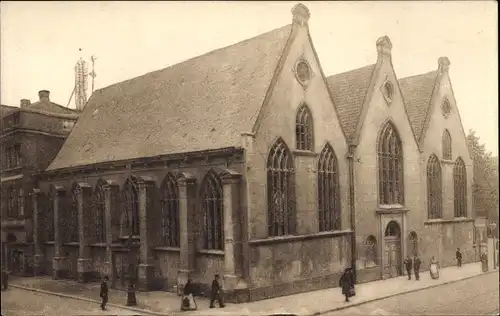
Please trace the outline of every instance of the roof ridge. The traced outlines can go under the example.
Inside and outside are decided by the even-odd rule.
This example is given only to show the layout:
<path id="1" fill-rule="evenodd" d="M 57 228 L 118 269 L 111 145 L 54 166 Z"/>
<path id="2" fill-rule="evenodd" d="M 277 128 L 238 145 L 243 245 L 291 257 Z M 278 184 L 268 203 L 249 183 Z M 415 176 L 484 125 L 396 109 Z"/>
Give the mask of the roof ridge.
<path id="1" fill-rule="evenodd" d="M 372 67 L 376 65 L 376 63 L 371 63 L 373 64 L 366 65 L 358 68 L 352 69 L 338 73 L 332 74 L 327 77 L 326 78 L 326 79 L 337 76 L 349 73 L 360 70 L 367 68 Z"/>
<path id="2" fill-rule="evenodd" d="M 288 24 L 281 27 L 273 29 L 263 33 L 254 36 L 250 38 L 245 39 L 229 45 L 209 51 L 200 55 L 194 56 L 190 58 L 185 60 L 168 66 L 163 68 L 151 71 L 135 77 L 118 82 L 112 84 L 108 86 L 101 88 L 95 91 L 101 91 L 123 83 L 138 79 L 155 73 L 158 73 L 167 69 L 175 67 L 198 59 L 222 51 L 231 47 L 255 40 L 257 38 L 265 36 L 277 31 L 282 30 L 288 27 L 292 27 L 292 24 Z"/>
<path id="3" fill-rule="evenodd" d="M 422 73 L 409 76 L 400 78 L 399 77 L 398 81 L 409 79 L 411 79 L 417 77 L 426 75 L 430 75 L 432 73 L 436 73 L 437 71 L 438 70 L 434 70 L 430 71 Z"/>

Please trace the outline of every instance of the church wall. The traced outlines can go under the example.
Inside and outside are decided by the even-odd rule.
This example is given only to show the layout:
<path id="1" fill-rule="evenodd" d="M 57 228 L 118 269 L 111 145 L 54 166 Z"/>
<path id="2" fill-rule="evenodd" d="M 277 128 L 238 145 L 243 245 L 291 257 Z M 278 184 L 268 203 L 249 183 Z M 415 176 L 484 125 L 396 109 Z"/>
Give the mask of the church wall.
<path id="1" fill-rule="evenodd" d="M 262 108 L 257 121 L 258 127 L 250 148 L 246 151 L 247 165 L 245 174 L 249 203 L 248 220 L 250 245 L 248 250 L 249 264 L 248 271 L 252 300 L 266 297 L 283 295 L 315 289 L 334 286 L 334 281 L 349 263 L 350 247 L 350 235 L 344 231 L 350 229 L 349 214 L 348 168 L 346 158 L 347 144 L 335 112 L 333 104 L 308 37 L 306 28 L 294 25 L 296 33 L 292 33 L 293 40 L 289 51 L 285 51 L 285 60 L 274 87 L 268 103 Z M 279 237 L 268 237 L 267 222 L 268 199 L 267 194 L 267 173 L 266 168 L 269 151 L 279 137 L 283 139 L 293 156 L 295 174 L 296 234 L 299 238 Z M 341 233 L 319 233 L 317 197 L 317 166 L 319 155 L 328 141 L 333 148 L 338 162 L 341 211 Z M 296 138 L 295 134 L 297 109 L 304 103 L 308 105 L 313 118 L 314 143 L 312 151 L 296 150 Z M 298 82 L 294 70 L 296 64 L 302 56 L 309 64 L 313 75 L 306 89 Z"/>
<path id="2" fill-rule="evenodd" d="M 214 169 L 217 173 L 229 168 L 237 172 L 243 172 L 243 163 L 234 159 L 227 166 L 227 158 L 212 158 L 207 161 L 200 161 L 172 163 L 167 167 L 132 169 L 132 174 L 136 176 L 151 177 L 154 182 L 155 201 L 152 209 L 148 211 L 159 214 L 160 210 L 160 189 L 163 179 L 169 171 L 175 174 L 182 172 L 190 173 L 196 177 L 195 183 L 197 196 L 193 197 L 196 201 L 196 214 L 202 217 L 201 210 L 200 191 L 204 176 L 210 169 Z M 203 234 L 199 231 L 197 241 L 197 249 L 194 275 L 195 281 L 203 283 L 207 288 L 216 274 L 224 275 L 224 252 L 219 252 L 203 251 Z M 119 169 L 115 171 L 102 171 L 98 174 L 94 173 L 72 176 L 68 175 L 50 180 L 42 180 L 38 188 L 47 194 L 50 190 L 51 185 L 61 185 L 70 193 L 73 181 L 86 183 L 94 189 L 99 179 L 115 181 L 122 190 L 130 172 Z M 156 274 L 170 290 L 176 281 L 179 268 L 179 250 L 165 251 L 157 233 L 148 245 L 153 248 L 156 257 L 154 265 L 159 268 Z M 97 275 L 102 266 L 102 255 L 96 246 L 92 252 L 94 274 Z M 244 190 L 239 190 L 241 212 L 246 209 L 246 200 L 243 195 Z M 201 229 L 202 225 L 192 221 L 190 229 L 197 230 Z M 235 238 L 239 242 L 240 234 L 239 225 L 235 225 Z M 241 270 L 242 257 L 238 255 L 238 273 Z M 122 236 L 127 237 L 126 228 L 122 227 Z M 152 224 L 159 231 L 159 220 Z M 153 216 L 153 220 L 159 218 Z M 238 251 L 240 248 L 235 247 Z"/>
<path id="3" fill-rule="evenodd" d="M 381 278 L 381 268 L 384 251 L 384 244 L 383 239 L 386 226 L 382 226 L 380 217 L 385 215 L 378 215 L 376 211 L 382 211 L 379 205 L 379 183 L 377 147 L 380 132 L 387 121 L 392 122 L 400 137 L 403 149 L 404 179 L 404 208 L 409 210 L 406 213 L 409 219 L 405 222 L 400 220 L 401 237 L 403 240 L 410 230 L 414 230 L 415 219 L 423 212 L 420 194 L 420 158 L 417 144 L 405 110 L 403 100 L 399 90 L 396 77 L 390 61 L 385 56 L 381 62 L 379 71 L 375 70 L 376 74 L 374 85 L 367 93 L 370 98 L 365 109 L 366 113 L 359 132 L 359 140 L 354 159 L 356 210 L 357 266 L 360 283 Z M 394 95 L 392 101 L 389 106 L 380 90 L 386 80 L 390 81 L 394 88 Z M 370 235 L 376 239 L 375 260 L 369 260 L 369 252 L 365 242 Z M 401 248 L 403 255 L 405 250 L 404 244 Z M 389 209 L 398 207 L 389 205 Z"/>

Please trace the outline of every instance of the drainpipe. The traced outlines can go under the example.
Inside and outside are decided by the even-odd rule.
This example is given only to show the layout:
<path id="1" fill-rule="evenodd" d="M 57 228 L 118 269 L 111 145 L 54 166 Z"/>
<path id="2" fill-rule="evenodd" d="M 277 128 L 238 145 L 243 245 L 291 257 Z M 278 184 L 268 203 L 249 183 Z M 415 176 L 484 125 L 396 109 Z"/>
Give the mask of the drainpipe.
<path id="1" fill-rule="evenodd" d="M 352 229 L 351 240 L 351 267 L 353 271 L 354 283 L 357 283 L 357 273 L 356 264 L 357 258 L 356 243 L 356 223 L 355 208 L 354 171 L 354 154 L 356 147 L 355 145 L 349 145 L 347 157 L 348 161 L 349 178 L 348 179 L 349 195 L 350 213 L 351 231 Z"/>

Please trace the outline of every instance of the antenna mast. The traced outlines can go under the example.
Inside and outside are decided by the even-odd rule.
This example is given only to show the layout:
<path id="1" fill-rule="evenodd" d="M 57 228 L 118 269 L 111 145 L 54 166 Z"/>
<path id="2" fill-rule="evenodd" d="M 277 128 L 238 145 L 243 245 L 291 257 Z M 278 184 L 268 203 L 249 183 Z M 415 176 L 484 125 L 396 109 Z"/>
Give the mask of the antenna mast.
<path id="1" fill-rule="evenodd" d="M 75 66 L 75 105 L 77 110 L 82 111 L 87 101 L 88 77 L 88 73 L 87 69 L 86 62 L 80 57 Z M 82 50 L 80 47 L 80 53 Z"/>
<path id="2" fill-rule="evenodd" d="M 91 56 L 92 66 L 92 70 L 90 74 L 89 74 L 92 78 L 92 90 L 91 95 L 94 91 L 94 85 L 95 77 L 97 76 L 94 69 L 95 61 L 98 59 L 93 55 Z"/>

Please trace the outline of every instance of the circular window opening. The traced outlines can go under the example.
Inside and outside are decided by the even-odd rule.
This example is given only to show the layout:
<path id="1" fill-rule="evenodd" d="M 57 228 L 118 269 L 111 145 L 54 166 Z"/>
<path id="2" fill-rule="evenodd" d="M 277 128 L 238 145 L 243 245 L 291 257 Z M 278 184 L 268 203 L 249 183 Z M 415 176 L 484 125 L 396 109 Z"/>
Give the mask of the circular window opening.
<path id="1" fill-rule="evenodd" d="M 392 84 L 390 82 L 386 82 L 384 85 L 384 94 L 387 99 L 392 100 L 393 98 L 394 90 Z"/>
<path id="2" fill-rule="evenodd" d="M 311 76 L 311 72 L 308 64 L 304 61 L 300 61 L 297 65 L 297 77 L 301 82 L 305 82 L 309 80 Z"/>
<path id="3" fill-rule="evenodd" d="M 451 112 L 451 106 L 448 100 L 446 100 L 443 102 L 442 109 L 444 115 L 449 115 Z"/>

